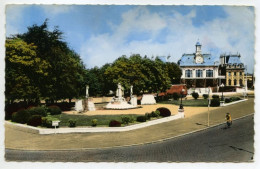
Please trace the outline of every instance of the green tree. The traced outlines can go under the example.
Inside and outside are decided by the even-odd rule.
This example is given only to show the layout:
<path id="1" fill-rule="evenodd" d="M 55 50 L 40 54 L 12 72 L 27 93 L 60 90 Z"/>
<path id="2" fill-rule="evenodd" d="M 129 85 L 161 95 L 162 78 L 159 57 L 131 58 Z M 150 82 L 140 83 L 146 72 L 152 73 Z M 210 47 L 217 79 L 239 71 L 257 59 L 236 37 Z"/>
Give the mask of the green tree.
<path id="1" fill-rule="evenodd" d="M 6 99 L 12 101 L 16 99 L 32 100 L 34 99 L 38 100 L 40 96 L 40 91 L 35 77 L 45 77 L 48 75 L 47 70 L 50 65 L 45 61 L 40 58 L 36 56 L 36 49 L 37 47 L 33 44 L 29 44 L 18 38 L 10 38 L 6 40 L 6 55 L 5 59 L 6 65 L 6 71 L 5 69 L 6 74 L 5 79 L 6 77 L 6 89 L 5 93 L 6 95 Z"/>
<path id="2" fill-rule="evenodd" d="M 19 34 L 15 36 L 23 40 L 28 44 L 32 44 L 36 46 L 35 51 L 35 55 L 42 64 L 40 64 L 44 69 L 35 70 L 30 68 L 28 69 L 31 74 L 39 73 L 43 73 L 44 76 L 29 76 L 30 81 L 33 81 L 39 92 L 41 97 L 52 101 L 69 98 L 78 97 L 85 95 L 86 73 L 85 67 L 78 54 L 77 54 L 72 50 L 68 47 L 67 43 L 63 41 L 62 32 L 56 26 L 53 31 L 48 31 L 48 19 L 41 26 L 33 25 L 29 27 L 27 32 L 23 34 Z"/>

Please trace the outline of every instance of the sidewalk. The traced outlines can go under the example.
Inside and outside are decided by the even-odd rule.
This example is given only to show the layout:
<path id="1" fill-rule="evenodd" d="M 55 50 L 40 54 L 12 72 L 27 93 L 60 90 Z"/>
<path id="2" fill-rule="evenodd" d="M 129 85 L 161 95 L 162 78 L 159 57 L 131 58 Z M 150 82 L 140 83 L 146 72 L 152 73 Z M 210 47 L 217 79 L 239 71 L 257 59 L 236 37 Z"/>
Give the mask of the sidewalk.
<path id="1" fill-rule="evenodd" d="M 30 133 L 23 132 L 18 130 L 6 127 L 5 142 L 6 148 L 14 149 L 31 150 L 54 150 L 77 149 L 96 148 L 100 148 L 131 145 L 138 144 L 143 144 L 147 143 L 154 142 L 165 139 L 178 136 L 187 133 L 207 128 L 208 112 L 203 113 L 192 116 L 182 119 L 163 123 L 144 128 L 131 131 L 116 133 L 93 133 L 71 134 L 42 135 Z M 225 107 L 218 108 L 210 111 L 210 124 L 211 126 L 219 124 L 225 122 L 225 116 L 226 112 L 230 112 L 233 120 L 234 119 L 238 118 L 254 113 L 254 99 L 250 99 L 247 101 Z"/>

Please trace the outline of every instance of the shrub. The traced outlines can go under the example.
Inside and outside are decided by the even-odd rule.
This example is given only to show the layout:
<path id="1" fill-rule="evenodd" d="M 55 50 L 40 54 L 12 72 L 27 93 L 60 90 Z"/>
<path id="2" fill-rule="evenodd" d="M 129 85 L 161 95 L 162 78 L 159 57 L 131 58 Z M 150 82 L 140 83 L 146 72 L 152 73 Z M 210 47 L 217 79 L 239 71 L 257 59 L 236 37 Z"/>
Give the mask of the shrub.
<path id="1" fill-rule="evenodd" d="M 52 126 L 52 121 L 58 121 L 58 119 L 47 116 L 48 117 L 42 117 L 42 126 L 45 127 L 50 128 L 54 128 L 54 126 Z M 58 127 L 60 126 L 55 126 Z"/>
<path id="2" fill-rule="evenodd" d="M 21 110 L 12 114 L 12 121 L 15 122 L 23 124 L 27 123 L 28 120 L 31 115 L 30 114 L 27 110 Z"/>
<path id="3" fill-rule="evenodd" d="M 109 124 L 109 127 L 121 127 L 121 123 L 120 122 L 115 120 L 111 120 Z"/>
<path id="4" fill-rule="evenodd" d="M 28 125 L 36 127 L 41 125 L 42 123 L 42 117 L 39 115 L 32 115 L 28 120 L 27 125 Z"/>
<path id="5" fill-rule="evenodd" d="M 171 116 L 171 112 L 168 108 L 162 107 L 161 108 L 157 108 L 157 110 L 155 110 L 160 112 L 160 116 L 165 117 Z"/>
<path id="6" fill-rule="evenodd" d="M 233 101 L 237 101 L 241 99 L 238 97 L 231 97 L 230 99 L 233 103 Z"/>
<path id="7" fill-rule="evenodd" d="M 204 99 L 208 99 L 209 95 L 207 94 L 203 94 L 203 97 Z"/>
<path id="8" fill-rule="evenodd" d="M 122 116 L 121 119 L 123 124 L 128 124 L 130 121 L 130 117 L 128 116 Z"/>
<path id="9" fill-rule="evenodd" d="M 67 122 L 69 122 L 69 127 L 76 127 L 76 120 L 71 119 Z"/>
<path id="10" fill-rule="evenodd" d="M 141 122 L 145 122 L 146 120 L 146 116 L 137 116 L 137 117 L 136 121 Z"/>
<path id="11" fill-rule="evenodd" d="M 195 92 L 193 92 L 192 95 L 193 98 L 196 99 L 199 97 L 199 94 Z"/>
<path id="12" fill-rule="evenodd" d="M 172 96 L 174 100 L 178 100 L 180 97 L 181 96 L 177 93 L 175 91 L 172 95 Z"/>
<path id="13" fill-rule="evenodd" d="M 53 105 L 48 107 L 48 111 L 49 111 L 51 115 L 57 115 L 62 113 L 61 109 L 57 106 Z"/>
<path id="14" fill-rule="evenodd" d="M 151 118 L 151 114 L 149 113 L 145 113 L 145 116 L 147 120 L 150 120 Z"/>
<path id="15" fill-rule="evenodd" d="M 211 106 L 212 107 L 216 107 L 220 106 L 220 99 L 218 98 L 213 98 L 211 101 L 210 107 Z"/>
<path id="16" fill-rule="evenodd" d="M 213 100 L 214 99 L 218 99 L 219 97 L 219 95 L 212 95 Z"/>
<path id="17" fill-rule="evenodd" d="M 160 112 L 158 111 L 152 111 L 150 115 L 152 116 L 150 117 L 159 117 L 160 116 Z"/>
<path id="18" fill-rule="evenodd" d="M 46 117 L 47 115 L 47 108 L 45 107 L 35 107 L 31 108 L 27 111 L 32 115 L 39 115 L 43 117 Z"/>
<path id="19" fill-rule="evenodd" d="M 93 119 L 91 120 L 93 128 L 95 126 L 97 126 L 98 120 L 97 119 Z"/>
<path id="20" fill-rule="evenodd" d="M 230 103 L 231 101 L 231 99 L 229 98 L 225 98 L 225 103 Z"/>

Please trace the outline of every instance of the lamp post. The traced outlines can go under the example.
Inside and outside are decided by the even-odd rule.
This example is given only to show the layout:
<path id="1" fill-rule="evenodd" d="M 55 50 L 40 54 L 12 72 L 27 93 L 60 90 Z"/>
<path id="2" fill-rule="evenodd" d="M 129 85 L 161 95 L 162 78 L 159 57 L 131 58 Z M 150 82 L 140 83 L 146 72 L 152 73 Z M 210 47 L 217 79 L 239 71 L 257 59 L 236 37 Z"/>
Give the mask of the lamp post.
<path id="1" fill-rule="evenodd" d="M 185 90 L 183 88 L 181 91 L 181 103 L 179 109 L 183 109 L 182 100 L 183 94 Z"/>
<path id="2" fill-rule="evenodd" d="M 208 88 L 208 128 L 209 126 L 209 118 L 210 110 L 209 112 L 210 102 L 210 85 Z"/>
<path id="3" fill-rule="evenodd" d="M 223 82 L 220 86 L 222 89 L 222 94 L 221 101 L 224 101 L 223 92 L 224 86 Z"/>

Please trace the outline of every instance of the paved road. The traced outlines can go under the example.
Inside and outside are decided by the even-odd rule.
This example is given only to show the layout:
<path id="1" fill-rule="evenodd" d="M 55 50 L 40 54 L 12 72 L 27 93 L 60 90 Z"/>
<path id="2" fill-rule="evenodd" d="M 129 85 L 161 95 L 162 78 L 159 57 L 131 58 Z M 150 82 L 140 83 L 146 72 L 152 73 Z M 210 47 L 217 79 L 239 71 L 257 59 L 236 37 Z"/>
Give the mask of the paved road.
<path id="1" fill-rule="evenodd" d="M 252 160 L 254 153 L 254 122 L 253 117 L 251 114 L 250 116 L 234 121 L 232 127 L 228 129 L 225 129 L 225 124 L 199 132 L 161 142 L 136 146 L 100 149 L 65 151 L 32 151 L 14 150 L 6 149 L 5 157 L 7 161 L 50 161 L 91 162 L 193 162 L 235 162 L 247 162 Z M 155 133 L 156 135 L 156 131 L 150 131 Z"/>

